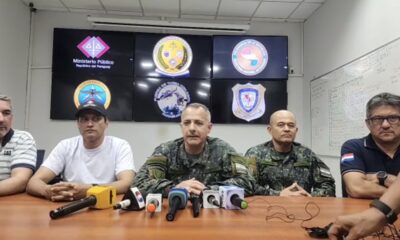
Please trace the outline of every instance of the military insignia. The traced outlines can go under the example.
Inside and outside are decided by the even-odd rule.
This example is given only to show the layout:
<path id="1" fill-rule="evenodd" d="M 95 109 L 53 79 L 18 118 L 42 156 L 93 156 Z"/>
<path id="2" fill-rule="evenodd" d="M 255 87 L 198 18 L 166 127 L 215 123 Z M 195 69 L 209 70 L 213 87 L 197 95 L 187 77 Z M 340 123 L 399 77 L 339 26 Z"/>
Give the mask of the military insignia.
<path id="1" fill-rule="evenodd" d="M 237 84 L 232 88 L 233 94 L 232 107 L 232 111 L 235 116 L 248 122 L 261 117 L 265 112 L 265 107 L 264 94 L 266 89 L 260 84 L 254 85 L 250 83 L 245 84 Z"/>
<path id="2" fill-rule="evenodd" d="M 235 69 L 242 74 L 248 76 L 252 76 L 256 75 L 264 70 L 268 62 L 268 53 L 264 45 L 258 41 L 253 39 L 245 39 L 238 43 L 234 48 L 232 52 L 232 62 Z"/>
<path id="3" fill-rule="evenodd" d="M 320 168 L 320 172 L 322 176 L 327 177 L 332 177 L 330 171 L 326 169 L 322 168 Z"/>
<path id="4" fill-rule="evenodd" d="M 157 68 L 156 71 L 161 74 L 172 77 L 180 76 L 189 74 L 189 68 L 191 64 L 193 56 L 191 48 L 189 44 L 183 39 L 179 37 L 175 36 L 167 36 L 158 41 L 153 50 L 153 60 Z"/>
<path id="5" fill-rule="evenodd" d="M 99 104 L 102 104 L 105 108 L 106 110 L 109 106 L 111 101 L 111 94 L 108 88 L 103 82 L 96 80 L 86 80 L 77 86 L 74 93 L 74 103 L 77 109 L 80 105 L 90 102 L 95 102 Z"/>
<path id="6" fill-rule="evenodd" d="M 182 85 L 176 82 L 166 82 L 159 87 L 156 91 L 154 97 L 154 101 L 157 102 L 159 108 L 162 112 L 162 115 L 168 118 L 175 118 L 179 117 L 186 106 L 190 101 L 190 97 L 189 93 L 186 88 Z"/>

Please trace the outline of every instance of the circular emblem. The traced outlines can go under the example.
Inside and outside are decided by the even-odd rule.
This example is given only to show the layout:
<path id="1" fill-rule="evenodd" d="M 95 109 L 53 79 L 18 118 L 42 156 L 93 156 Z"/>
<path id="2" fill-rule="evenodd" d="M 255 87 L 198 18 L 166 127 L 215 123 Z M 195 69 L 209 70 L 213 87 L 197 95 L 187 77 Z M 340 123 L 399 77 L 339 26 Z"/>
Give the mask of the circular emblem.
<path id="1" fill-rule="evenodd" d="M 236 70 L 242 74 L 248 76 L 253 76 L 259 73 L 264 70 L 268 62 L 268 53 L 266 49 L 263 44 L 256 40 L 252 39 L 245 39 L 238 43 L 234 48 L 232 52 L 232 62 Z"/>
<path id="2" fill-rule="evenodd" d="M 154 97 L 154 101 L 157 102 L 158 106 L 162 112 L 162 115 L 168 118 L 175 118 L 179 117 L 186 106 L 190 101 L 189 93 L 186 88 L 182 85 L 176 82 L 166 82 L 159 87 L 156 91 Z"/>
<path id="3" fill-rule="evenodd" d="M 86 80 L 77 86 L 74 93 L 74 102 L 77 109 L 80 105 L 90 102 L 96 102 L 104 105 L 104 106 L 106 110 L 109 106 L 111 101 L 111 96 L 110 92 L 108 88 L 103 82 L 96 80 Z"/>
<path id="4" fill-rule="evenodd" d="M 157 68 L 156 71 L 164 75 L 171 76 L 179 76 L 184 75 L 189 73 L 188 69 L 191 65 L 193 54 L 190 45 L 183 39 L 179 37 L 175 36 L 167 36 L 158 41 L 153 50 L 153 60 Z"/>

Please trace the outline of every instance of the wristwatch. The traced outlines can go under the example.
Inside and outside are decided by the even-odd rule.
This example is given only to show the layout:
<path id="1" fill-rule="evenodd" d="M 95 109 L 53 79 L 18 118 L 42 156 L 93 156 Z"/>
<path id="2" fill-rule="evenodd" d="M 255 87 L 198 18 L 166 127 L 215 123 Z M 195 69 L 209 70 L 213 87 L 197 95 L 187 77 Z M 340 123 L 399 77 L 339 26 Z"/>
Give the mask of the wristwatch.
<path id="1" fill-rule="evenodd" d="M 373 207 L 377 209 L 382 212 L 385 216 L 387 223 L 392 224 L 397 220 L 397 215 L 388 205 L 381 201 L 377 199 L 375 199 L 370 203 L 370 207 Z"/>
<path id="2" fill-rule="evenodd" d="M 380 171 L 376 173 L 377 179 L 378 177 L 379 185 L 384 186 L 385 186 L 385 180 L 386 180 L 388 176 L 386 172 L 384 171 Z"/>

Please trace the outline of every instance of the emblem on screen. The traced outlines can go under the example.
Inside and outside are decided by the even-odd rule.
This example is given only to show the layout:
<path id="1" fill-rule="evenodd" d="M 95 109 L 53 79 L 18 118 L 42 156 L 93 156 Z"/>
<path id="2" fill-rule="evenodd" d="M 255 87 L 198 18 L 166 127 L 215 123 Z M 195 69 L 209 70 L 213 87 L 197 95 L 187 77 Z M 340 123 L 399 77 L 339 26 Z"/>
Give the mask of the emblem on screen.
<path id="1" fill-rule="evenodd" d="M 156 66 L 156 71 L 161 74 L 167 76 L 173 77 L 187 75 L 189 74 L 189 68 L 191 64 L 193 56 L 191 47 L 185 40 L 179 37 L 175 36 L 167 36 L 158 41 L 153 50 L 153 60 Z"/>
<path id="2" fill-rule="evenodd" d="M 264 70 L 268 62 L 268 53 L 266 49 L 263 44 L 256 40 L 252 39 L 245 39 L 238 43 L 234 48 L 232 52 L 232 62 L 235 69 L 242 74 L 248 76 L 254 76 L 258 74 Z"/>
<path id="3" fill-rule="evenodd" d="M 264 99 L 265 87 L 260 84 L 255 85 L 250 83 L 245 84 L 237 84 L 232 88 L 233 94 L 232 107 L 232 111 L 235 116 L 248 122 L 261 117 L 265 112 L 265 103 Z"/>
<path id="4" fill-rule="evenodd" d="M 189 93 L 186 88 L 182 85 L 176 82 L 166 82 L 159 87 L 156 91 L 154 97 L 154 101 L 157 102 L 159 108 L 162 112 L 162 115 L 168 118 L 175 118 L 179 117 L 186 106 L 190 101 L 190 97 Z"/>
<path id="5" fill-rule="evenodd" d="M 89 102 L 95 102 L 99 104 L 102 104 L 105 108 L 106 110 L 109 106 L 111 101 L 111 96 L 110 92 L 108 88 L 103 82 L 96 80 L 86 80 L 77 86 L 74 93 L 74 103 L 77 109 L 80 105 L 81 105 L 85 104 Z"/>
<path id="6" fill-rule="evenodd" d="M 87 58 L 91 57 L 92 58 L 99 58 L 109 50 L 111 48 L 99 37 L 92 37 L 88 36 L 77 46 L 80 50 Z"/>

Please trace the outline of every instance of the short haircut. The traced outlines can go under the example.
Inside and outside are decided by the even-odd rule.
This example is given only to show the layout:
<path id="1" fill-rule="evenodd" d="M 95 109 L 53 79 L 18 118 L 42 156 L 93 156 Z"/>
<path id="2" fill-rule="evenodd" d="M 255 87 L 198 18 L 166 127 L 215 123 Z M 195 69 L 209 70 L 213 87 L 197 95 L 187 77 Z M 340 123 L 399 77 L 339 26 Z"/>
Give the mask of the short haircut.
<path id="1" fill-rule="evenodd" d="M 9 103 L 9 104 L 11 108 L 11 98 L 6 95 L 0 94 L 0 101 L 4 101 Z"/>
<path id="2" fill-rule="evenodd" d="M 400 96 L 395 95 L 390 93 L 384 92 L 385 93 L 380 93 L 374 96 L 367 102 L 366 109 L 366 117 L 367 119 L 371 117 L 372 111 L 376 108 L 382 106 L 391 106 L 398 109 L 400 112 Z"/>
<path id="3" fill-rule="evenodd" d="M 185 109 L 183 111 L 181 117 L 183 114 L 186 110 L 186 109 L 190 108 L 197 109 L 202 108 L 205 112 L 206 110 L 207 118 L 207 119 L 210 123 L 211 121 L 211 114 L 208 108 L 208 107 L 203 104 L 199 103 L 192 103 L 188 105 L 187 105 Z"/>

